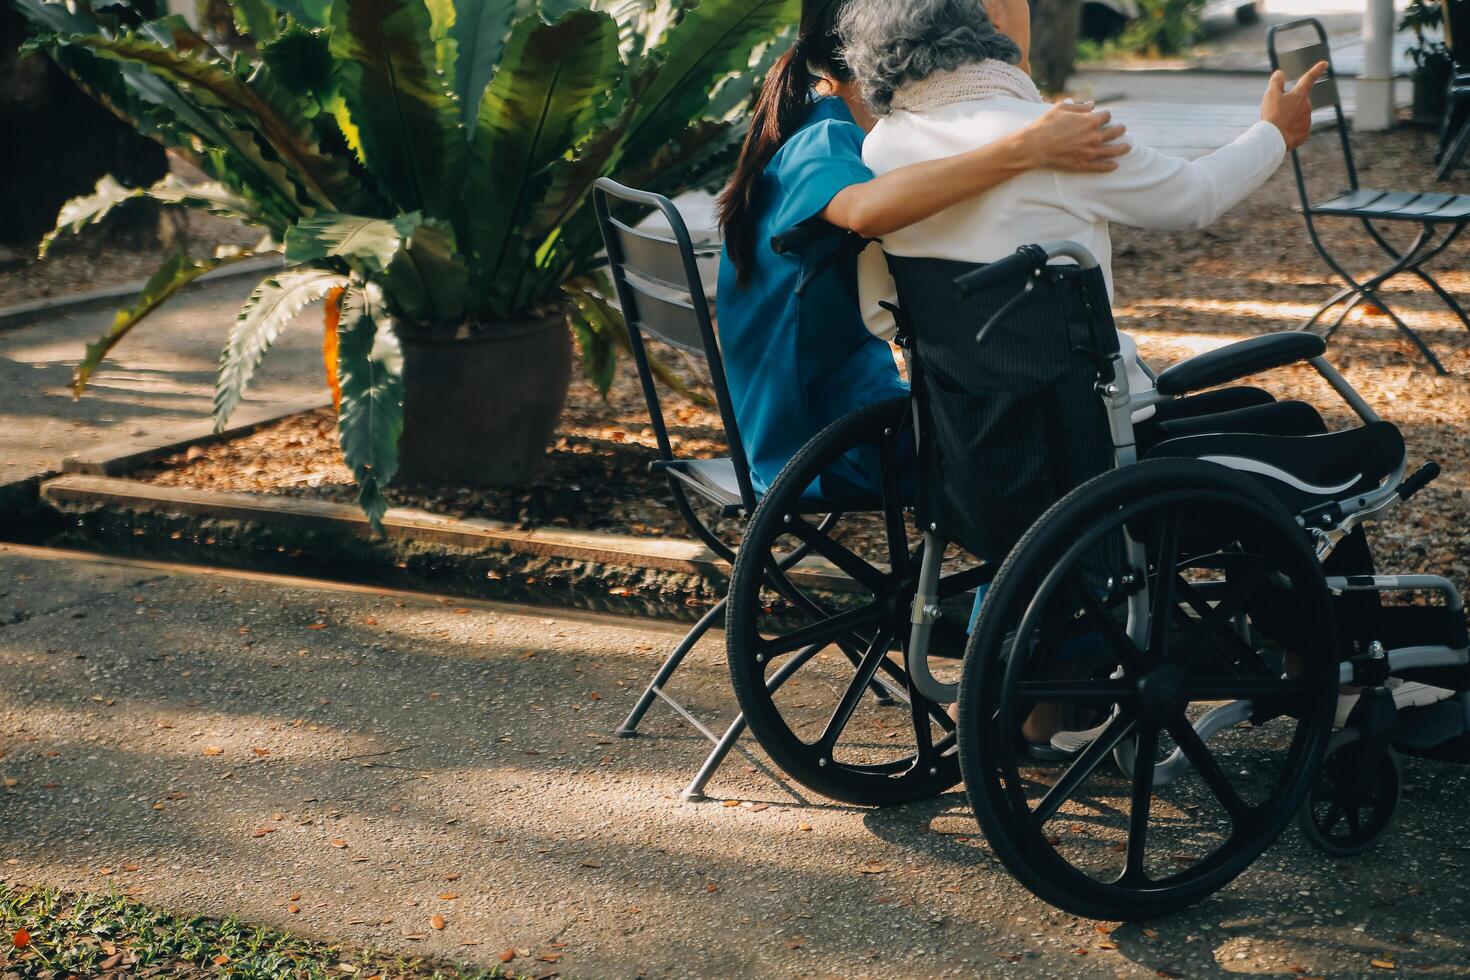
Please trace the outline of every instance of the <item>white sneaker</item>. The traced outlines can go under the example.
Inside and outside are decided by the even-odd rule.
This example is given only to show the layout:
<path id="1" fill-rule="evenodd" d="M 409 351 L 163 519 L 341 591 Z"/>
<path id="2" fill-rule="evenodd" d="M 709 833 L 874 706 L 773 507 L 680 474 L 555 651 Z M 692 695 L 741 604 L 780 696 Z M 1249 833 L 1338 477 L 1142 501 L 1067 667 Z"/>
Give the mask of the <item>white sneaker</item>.
<path id="1" fill-rule="evenodd" d="M 1078 731 L 1065 731 L 1059 732 L 1053 736 L 1050 743 L 1053 749 L 1071 755 L 1075 755 L 1081 752 L 1105 731 L 1112 719 L 1110 717 L 1102 723 L 1090 729 Z"/>
<path id="2" fill-rule="evenodd" d="M 1392 693 L 1395 704 L 1399 710 L 1430 705 L 1453 696 L 1454 691 L 1413 681 L 1408 681 L 1398 678 L 1390 678 L 1385 685 Z M 1360 693 L 1342 694 L 1338 702 L 1334 724 L 1339 728 L 1345 727 L 1351 712 L 1361 698 Z"/>

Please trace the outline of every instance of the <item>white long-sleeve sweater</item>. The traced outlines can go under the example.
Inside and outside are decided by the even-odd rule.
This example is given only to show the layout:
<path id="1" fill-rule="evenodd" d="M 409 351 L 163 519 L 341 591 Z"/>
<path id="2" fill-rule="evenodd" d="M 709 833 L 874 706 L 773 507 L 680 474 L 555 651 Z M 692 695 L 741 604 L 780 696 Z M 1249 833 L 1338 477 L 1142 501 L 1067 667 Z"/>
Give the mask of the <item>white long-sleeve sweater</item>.
<path id="1" fill-rule="evenodd" d="M 1259 122 L 1230 144 L 1193 162 L 1169 156 L 1134 141 L 1113 172 L 1086 174 L 1034 169 L 984 194 L 883 238 L 883 250 L 896 255 L 988 263 L 1005 257 L 1022 245 L 1067 240 L 1083 245 L 1098 259 L 1112 296 L 1110 221 L 1148 229 L 1175 230 L 1206 227 L 1263 185 L 1282 163 L 1287 149 L 1280 131 L 1271 123 Z M 900 109 L 881 119 L 864 143 L 864 163 L 879 176 L 901 167 L 970 151 L 1027 126 L 1051 107 L 1001 94 L 914 112 Z M 884 332 L 876 301 L 894 296 L 893 283 L 871 249 L 861 264 L 863 299 L 875 332 Z M 1139 391 L 1145 380 L 1140 372 L 1133 382 Z"/>

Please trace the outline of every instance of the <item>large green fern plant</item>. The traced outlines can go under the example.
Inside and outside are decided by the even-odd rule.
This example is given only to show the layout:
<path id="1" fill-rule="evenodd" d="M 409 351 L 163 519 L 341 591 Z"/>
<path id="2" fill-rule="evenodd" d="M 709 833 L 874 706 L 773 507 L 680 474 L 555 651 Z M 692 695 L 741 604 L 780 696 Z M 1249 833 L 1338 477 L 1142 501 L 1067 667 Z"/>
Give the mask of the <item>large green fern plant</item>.
<path id="1" fill-rule="evenodd" d="M 110 351 L 155 309 L 204 273 L 268 252 L 283 251 L 286 268 L 262 280 L 238 315 L 222 356 L 215 401 L 216 424 L 225 425 L 274 340 L 307 305 L 325 300 L 336 337 L 341 446 L 375 523 L 385 510 L 382 490 L 396 474 L 403 399 L 395 324 L 454 326 L 514 319 L 564 306 L 584 348 L 584 365 L 605 390 L 611 379 L 613 346 L 626 336 L 598 283 L 600 236 L 587 201 L 593 182 L 604 174 L 670 195 L 717 180 L 739 134 L 741 116 L 783 30 L 796 19 L 800 0 L 304 0 L 236 0 L 236 21 L 257 45 L 254 54 L 225 53 L 174 17 L 126 30 L 113 2 L 11 0 L 33 23 L 33 40 L 92 95 L 201 170 L 209 181 L 191 185 L 170 177 L 154 187 L 131 189 L 105 179 L 92 195 L 68 203 L 48 241 L 83 230 L 129 198 L 140 197 L 244 220 L 264 232 L 258 248 L 205 256 L 177 253 L 159 269 L 135 303 L 118 313 L 108 333 L 88 346 L 74 378 L 78 394 Z"/>

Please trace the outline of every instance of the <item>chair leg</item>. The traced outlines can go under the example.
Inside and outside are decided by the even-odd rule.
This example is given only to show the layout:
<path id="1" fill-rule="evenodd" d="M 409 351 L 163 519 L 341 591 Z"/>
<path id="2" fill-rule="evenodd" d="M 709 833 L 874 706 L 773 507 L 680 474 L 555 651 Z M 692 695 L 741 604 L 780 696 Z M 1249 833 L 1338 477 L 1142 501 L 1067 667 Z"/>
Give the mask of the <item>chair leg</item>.
<path id="1" fill-rule="evenodd" d="M 728 599 L 723 599 L 705 614 L 674 650 L 660 668 L 634 708 L 617 732 L 618 737 L 627 738 L 635 737 L 641 720 L 691 650 L 724 614 Z"/>
<path id="2" fill-rule="evenodd" d="M 1448 87 L 1446 106 L 1440 125 L 1434 161 L 1438 165 L 1443 159 L 1447 148 L 1450 142 L 1451 133 L 1456 132 L 1455 122 L 1462 120 L 1464 115 L 1461 111 L 1462 100 L 1454 96 L 1455 79 L 1452 72 Z"/>
<path id="3" fill-rule="evenodd" d="M 687 801 L 696 802 L 706 799 L 705 789 L 708 783 L 728 755 L 733 749 L 746 729 L 746 722 L 743 713 L 735 719 L 718 742 L 692 780 L 682 793 L 682 798 Z"/>
<path id="4" fill-rule="evenodd" d="M 1450 149 L 1441 160 L 1435 175 L 1436 181 L 1444 181 L 1460 163 L 1470 145 L 1470 120 L 1467 120 L 1460 128 Z"/>
<path id="5" fill-rule="evenodd" d="M 1309 233 L 1320 256 L 1347 286 L 1319 309 L 1307 323 L 1314 324 L 1336 302 L 1349 294 L 1354 298 L 1327 333 L 1328 337 L 1344 321 L 1353 308 L 1365 300 L 1374 304 L 1390 318 L 1398 331 L 1414 345 L 1439 375 L 1447 375 L 1448 371 L 1422 338 L 1382 299 L 1377 290 L 1380 285 L 1406 272 L 1426 275 L 1419 267 L 1440 253 L 1460 234 L 1464 224 L 1458 226 L 1436 245 L 1425 248 L 1433 232 L 1432 226 L 1426 225 L 1410 248 L 1400 254 L 1387 243 L 1367 219 L 1363 224 L 1369 235 L 1379 246 L 1396 260 L 1390 268 L 1361 283 L 1355 279 L 1332 257 L 1309 224 Z"/>

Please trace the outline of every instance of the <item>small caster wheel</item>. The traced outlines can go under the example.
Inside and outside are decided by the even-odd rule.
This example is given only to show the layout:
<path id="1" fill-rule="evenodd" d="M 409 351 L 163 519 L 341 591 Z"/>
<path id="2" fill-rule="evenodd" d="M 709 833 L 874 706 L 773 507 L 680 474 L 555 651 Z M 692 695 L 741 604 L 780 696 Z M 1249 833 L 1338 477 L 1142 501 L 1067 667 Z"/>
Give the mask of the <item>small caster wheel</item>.
<path id="1" fill-rule="evenodd" d="M 1391 824 L 1401 794 L 1401 771 L 1397 755 L 1390 749 L 1385 752 L 1377 771 L 1368 782 L 1366 792 L 1357 786 L 1363 755 L 1361 734 L 1355 728 L 1335 732 L 1329 741 L 1319 773 L 1308 798 L 1298 813 L 1298 825 L 1305 838 L 1320 851 L 1336 857 L 1347 857 L 1362 853 L 1374 846 Z"/>

